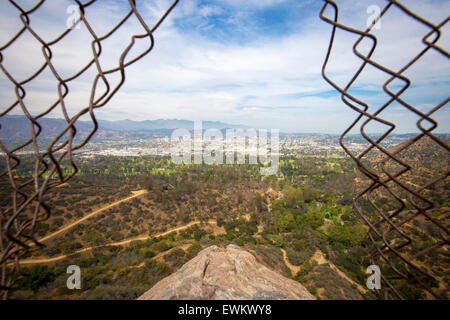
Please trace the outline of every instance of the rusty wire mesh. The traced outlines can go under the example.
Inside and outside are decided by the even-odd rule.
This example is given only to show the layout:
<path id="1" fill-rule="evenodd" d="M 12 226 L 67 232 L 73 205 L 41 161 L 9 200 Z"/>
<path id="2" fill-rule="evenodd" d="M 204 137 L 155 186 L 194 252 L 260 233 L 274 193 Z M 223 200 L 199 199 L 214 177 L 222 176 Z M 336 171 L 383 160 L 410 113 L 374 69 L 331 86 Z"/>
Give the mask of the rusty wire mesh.
<path id="1" fill-rule="evenodd" d="M 429 190 L 433 188 L 442 188 L 444 195 L 448 199 L 447 189 L 449 172 L 448 163 L 450 149 L 447 140 L 433 133 L 439 123 L 433 117 L 437 111 L 445 107 L 449 101 L 448 97 L 425 113 L 405 101 L 401 96 L 413 83 L 404 73 L 428 52 L 433 51 L 448 59 L 450 54 L 437 44 L 442 32 L 441 28 L 449 21 L 449 17 L 437 24 L 428 21 L 399 2 L 392 0 L 388 1 L 378 16 L 366 30 L 359 30 L 339 22 L 338 16 L 339 8 L 335 1 L 325 0 L 319 15 L 321 19 L 332 26 L 329 44 L 322 70 L 322 77 L 340 93 L 341 99 L 346 105 L 358 113 L 356 118 L 340 137 L 340 144 L 345 151 L 355 162 L 359 171 L 369 179 L 370 184 L 354 198 L 353 202 L 355 210 L 368 227 L 368 234 L 374 246 L 370 259 L 371 264 L 379 265 L 381 269 L 383 296 L 387 299 L 404 299 L 404 288 L 418 288 L 424 292 L 426 298 L 447 299 L 448 285 L 445 279 L 440 279 L 423 262 L 423 257 L 441 249 L 447 251 L 449 242 L 448 211 L 442 212 L 439 217 L 432 214 L 435 204 L 429 197 Z M 417 51 L 412 59 L 403 59 L 403 66 L 397 70 L 393 70 L 372 58 L 377 46 L 377 39 L 372 32 L 375 25 L 386 13 L 394 7 L 417 23 L 424 24 L 430 31 L 423 35 L 422 43 L 417 43 Z M 337 32 L 342 32 L 356 36 L 352 51 L 362 62 L 345 86 L 340 86 L 326 74 Z M 379 114 L 390 107 L 397 102 L 409 112 L 418 116 L 417 127 L 420 131 L 416 136 L 393 148 L 384 148 L 382 142 L 397 126 L 392 120 Z M 383 90 L 389 97 L 378 109 L 359 99 L 350 93 L 352 87 L 365 68 L 374 67 L 387 75 L 389 80 L 381 84 Z M 412 176 L 420 173 L 420 168 L 413 166 L 404 155 L 412 150 L 420 143 L 434 144 L 442 151 L 445 161 L 432 177 L 422 179 L 420 186 L 411 182 Z M 360 134 L 368 141 L 368 147 L 362 152 L 358 154 L 346 145 L 344 139 L 350 131 L 359 126 Z M 426 247 L 419 250 L 412 250 L 414 239 L 410 231 L 411 225 L 417 225 L 427 237 L 428 241 Z M 385 133 L 375 139 L 367 133 L 367 125 L 374 122 L 381 123 L 389 127 Z M 378 152 L 378 172 L 362 160 L 371 152 Z M 363 199 L 368 200 L 374 210 L 374 214 L 368 214 L 361 206 Z M 367 54 L 362 53 L 358 46 L 365 40 L 370 40 L 370 49 Z M 377 200 L 381 197 L 389 198 L 393 204 L 390 208 L 382 207 Z M 388 86 L 396 80 L 401 80 L 403 84 L 400 90 L 393 92 Z M 430 235 L 427 228 L 423 228 L 424 220 L 440 232 Z M 432 259 L 446 259 L 436 255 Z M 333 14 L 326 14 L 326 10 Z M 397 54 L 404 54 L 399 50 Z"/>
<path id="2" fill-rule="evenodd" d="M 419 49 L 415 58 L 405 62 L 403 67 L 396 71 L 388 68 L 371 58 L 376 48 L 377 38 L 370 32 L 376 21 L 367 30 L 357 30 L 338 22 L 338 5 L 333 1 L 326 0 L 319 15 L 322 20 L 332 25 L 330 41 L 322 72 L 324 79 L 340 92 L 343 102 L 359 114 L 353 123 L 341 136 L 340 144 L 356 163 L 359 169 L 372 183 L 354 198 L 354 208 L 369 227 L 369 236 L 375 246 L 371 258 L 371 263 L 385 266 L 392 272 L 382 273 L 386 298 L 402 298 L 401 289 L 406 286 L 419 286 L 436 298 L 442 298 L 445 290 L 437 290 L 430 285 L 428 280 L 436 277 L 417 262 L 420 257 L 448 244 L 448 226 L 445 219 L 438 219 L 430 214 L 435 204 L 426 197 L 426 190 L 446 180 L 449 174 L 448 168 L 419 186 L 413 186 L 401 179 L 415 170 L 401 156 L 402 152 L 406 151 L 422 140 L 430 139 L 446 152 L 450 151 L 448 143 L 432 133 L 438 124 L 432 117 L 435 112 L 445 107 L 449 99 L 442 101 L 425 114 L 399 97 L 410 87 L 411 82 L 403 73 L 431 49 L 448 58 L 450 54 L 436 44 L 441 34 L 440 28 L 448 22 L 448 18 L 438 24 L 433 24 L 413 12 L 397 1 L 389 1 L 380 14 L 379 19 L 392 7 L 396 6 L 406 15 L 428 27 L 431 31 L 423 37 L 424 48 Z M 20 273 L 19 259 L 34 245 L 43 246 L 34 235 L 36 224 L 49 218 L 50 210 L 44 199 L 46 191 L 69 180 L 78 170 L 72 156 L 73 151 L 82 148 L 96 132 L 98 125 L 93 111 L 107 104 L 125 81 L 125 69 L 151 51 L 154 42 L 153 33 L 179 1 L 175 1 L 152 28 L 148 27 L 138 11 L 134 0 L 129 0 L 130 9 L 119 23 L 108 32 L 100 36 L 96 34 L 85 17 L 85 11 L 95 0 L 83 2 L 75 0 L 80 10 L 80 20 L 87 28 L 92 37 L 92 58 L 87 65 L 70 77 L 62 78 L 52 64 L 52 47 L 71 33 L 70 27 L 52 41 L 45 42 L 33 29 L 30 23 L 33 13 L 39 10 L 44 1 L 39 1 L 30 10 L 24 10 L 16 2 L 9 0 L 17 9 L 23 25 L 16 35 L 0 47 L 0 68 L 15 88 L 16 101 L 0 112 L 0 118 L 18 109 L 29 119 L 31 137 L 27 142 L 9 149 L 0 140 L 0 147 L 5 155 L 6 170 L 0 173 L 0 177 L 6 177 L 11 185 L 11 207 L 0 212 L 0 246 L 1 251 L 0 266 L 0 289 L 3 297 L 7 297 L 8 291 L 14 284 L 15 274 Z M 45 62 L 38 70 L 22 81 L 17 81 L 4 64 L 2 53 L 25 33 L 30 33 L 41 45 Z M 342 87 L 328 77 L 326 72 L 337 30 L 357 34 L 358 38 L 353 47 L 353 53 L 361 59 L 361 65 L 346 86 Z M 384 148 L 381 143 L 397 126 L 379 114 L 395 102 L 399 103 L 407 109 L 420 117 L 416 125 L 422 133 L 393 150 Z M 383 85 L 383 90 L 391 97 L 375 112 L 369 112 L 369 105 L 348 92 L 367 65 L 375 67 L 391 77 Z M 99 61 L 102 50 L 102 41 L 110 37 L 134 14 L 146 32 L 133 36 L 130 43 L 121 54 L 118 67 L 104 71 Z M 58 99 L 39 115 L 32 116 L 24 101 L 26 93 L 25 85 L 32 82 L 48 67 L 58 82 Z M 71 118 L 66 111 L 64 100 L 69 91 L 69 84 L 92 67 L 96 67 L 98 73 L 92 83 L 89 104 Z M 406 229 L 412 221 L 424 217 L 440 229 L 440 238 L 433 237 L 433 243 L 413 255 L 408 249 L 413 241 Z M 44 151 L 40 150 L 37 139 L 42 130 L 39 120 L 57 108 L 63 112 L 67 125 L 49 144 Z M 14 177 L 14 170 L 21 162 L 20 151 L 31 145 L 36 159 L 33 178 L 23 181 Z M 361 134 L 370 144 L 368 148 L 359 154 L 355 154 L 344 144 L 344 138 L 362 119 Z M 94 127 L 80 143 L 73 142 L 77 134 L 76 122 L 82 115 L 89 115 Z M 381 172 L 376 172 L 361 160 L 374 149 L 385 156 L 379 161 Z M 137 39 L 149 38 L 149 44 L 146 50 L 136 57 L 127 61 L 126 57 Z M 383 123 L 391 128 L 374 140 L 364 130 L 373 121 Z M 383 191 L 399 205 L 391 210 L 382 209 L 375 201 Z M 360 208 L 359 201 L 366 198 L 376 211 L 376 215 L 369 215 Z M 358 45 L 365 39 L 372 40 L 372 47 L 367 55 L 358 51 Z M 399 79 L 405 83 L 404 87 L 395 93 L 388 88 L 389 84 Z M 111 88 L 106 76 L 116 73 L 120 75 L 120 82 Z M 64 175 L 60 165 L 63 160 L 68 161 L 73 169 L 71 173 Z M 97 99 L 95 91 L 101 82 L 107 88 Z M 34 208 L 31 216 L 24 214 L 34 202 L 38 203 Z M 331 8 L 335 14 L 330 18 L 325 15 L 325 8 Z M 432 124 L 428 129 L 423 126 L 424 121 Z M 401 262 L 402 266 L 394 262 L 395 258 Z M 392 163 L 398 164 L 395 171 Z M 403 192 L 408 194 L 406 201 Z"/>
<path id="3" fill-rule="evenodd" d="M 33 246 L 42 246 L 35 235 L 36 224 L 49 218 L 51 211 L 44 198 L 46 191 L 64 183 L 76 174 L 78 170 L 72 155 L 74 151 L 83 147 L 91 139 L 98 127 L 94 112 L 95 109 L 105 106 L 119 89 L 125 81 L 125 69 L 146 55 L 152 50 L 154 43 L 153 33 L 177 4 L 178 0 L 174 0 L 152 28 L 147 25 L 136 6 L 136 0 L 129 0 L 129 10 L 125 11 L 121 20 L 111 29 L 102 35 L 96 34 L 85 14 L 89 7 L 97 0 L 85 1 L 73 1 L 79 8 L 79 17 L 76 23 L 83 23 L 91 37 L 92 58 L 84 67 L 70 77 L 62 78 L 52 63 L 53 54 L 52 48 L 75 30 L 73 26 L 68 28 L 52 41 L 44 41 L 42 36 L 32 26 L 33 15 L 41 8 L 45 0 L 37 1 L 32 8 L 25 10 L 13 0 L 8 0 L 16 9 L 23 26 L 19 26 L 19 31 L 5 43 L 0 45 L 0 69 L 14 87 L 16 99 L 11 105 L 2 108 L 0 119 L 9 114 L 22 113 L 29 121 L 31 138 L 24 143 L 9 148 L 0 140 L 0 147 L 5 157 L 6 169 L 0 173 L 0 177 L 7 178 L 11 187 L 10 206 L 0 210 L 0 294 L 6 298 L 17 277 L 21 273 L 19 261 Z M 39 69 L 31 72 L 26 79 L 19 81 L 8 70 L 8 65 L 4 65 L 3 52 L 26 33 L 30 34 L 40 44 L 45 61 Z M 25 103 L 26 90 L 24 86 L 34 81 L 39 81 L 38 76 L 48 68 L 57 81 L 58 99 L 42 113 L 33 116 Z M 145 32 L 141 34 L 133 34 L 127 47 L 121 52 L 117 67 L 104 70 L 99 60 L 102 53 L 102 41 L 112 36 L 134 15 Z M 92 82 L 91 91 L 86 93 L 90 103 L 71 117 L 67 113 L 65 101 L 71 83 L 92 68 L 96 69 L 96 74 Z M 45 116 L 57 109 L 61 111 L 67 123 L 62 131 L 54 137 L 44 150 L 40 150 L 37 140 L 43 129 L 39 121 Z M 24 181 L 15 176 L 14 169 L 21 164 L 21 151 L 31 146 L 34 154 L 35 160 L 33 177 Z M 76 122 L 84 115 L 88 115 L 94 127 L 78 144 L 75 140 L 77 133 Z M 148 39 L 148 44 L 144 50 L 132 58 L 126 58 L 138 39 Z M 117 73 L 121 80 L 111 85 L 106 77 Z M 63 172 L 60 164 L 67 160 L 72 169 L 70 173 Z M 100 83 L 105 89 L 99 94 Z M 31 210 L 32 214 L 26 213 Z"/>

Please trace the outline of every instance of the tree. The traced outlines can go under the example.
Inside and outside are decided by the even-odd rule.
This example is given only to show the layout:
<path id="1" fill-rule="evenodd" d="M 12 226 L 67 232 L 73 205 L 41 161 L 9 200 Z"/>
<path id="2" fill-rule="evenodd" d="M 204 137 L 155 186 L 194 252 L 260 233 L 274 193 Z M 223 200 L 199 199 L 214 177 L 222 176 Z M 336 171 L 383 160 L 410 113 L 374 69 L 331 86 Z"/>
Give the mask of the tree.
<path id="1" fill-rule="evenodd" d="M 194 231 L 194 238 L 196 241 L 200 241 L 203 236 L 207 234 L 206 233 L 203 229 L 198 229 Z"/>
<path id="2" fill-rule="evenodd" d="M 54 280 L 58 275 L 58 274 L 54 268 L 50 268 L 46 266 L 39 265 L 33 267 L 30 269 L 23 270 L 24 274 L 28 275 L 22 279 L 20 279 L 18 283 L 20 288 L 30 290 L 36 290 L 43 285 Z"/>
<path id="3" fill-rule="evenodd" d="M 253 199 L 253 203 L 255 211 L 258 213 L 260 213 L 263 209 L 263 204 L 264 202 L 262 196 L 258 193 L 256 193 Z"/>
<path id="4" fill-rule="evenodd" d="M 293 214 L 291 210 L 288 209 L 283 212 L 278 212 L 277 227 L 277 229 L 281 232 L 287 231 L 291 231 L 295 229 L 296 225 L 295 219 Z"/>
<path id="5" fill-rule="evenodd" d="M 367 232 L 363 225 L 359 224 L 351 225 L 341 225 L 336 222 L 329 227 L 328 234 L 332 242 L 338 242 L 346 246 L 355 246 L 359 244 L 363 241 L 366 236 Z"/>
<path id="6" fill-rule="evenodd" d="M 300 227 L 304 227 L 314 229 L 316 229 L 324 224 L 324 220 L 325 216 L 318 208 L 314 206 L 310 206 L 307 212 L 302 214 L 297 215 L 296 219 L 297 223 Z"/>
<path id="7" fill-rule="evenodd" d="M 286 207 L 293 208 L 295 208 L 302 203 L 303 203 L 303 193 L 301 189 L 296 188 L 292 186 L 288 186 L 288 187 L 284 189 L 284 199 Z"/>
<path id="8" fill-rule="evenodd" d="M 190 247 L 188 247 L 187 251 L 187 255 L 189 259 L 190 259 L 197 255 L 198 252 L 202 250 L 202 247 L 198 241 L 194 241 Z"/>

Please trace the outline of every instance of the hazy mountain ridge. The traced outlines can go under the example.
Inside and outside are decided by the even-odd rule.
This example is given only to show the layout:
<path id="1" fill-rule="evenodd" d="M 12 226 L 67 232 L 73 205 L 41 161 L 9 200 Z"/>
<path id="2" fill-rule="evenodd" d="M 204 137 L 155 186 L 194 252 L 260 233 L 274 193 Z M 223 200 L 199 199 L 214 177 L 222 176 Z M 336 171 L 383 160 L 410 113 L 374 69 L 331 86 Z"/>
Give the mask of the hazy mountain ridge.
<path id="1" fill-rule="evenodd" d="M 194 130 L 194 121 L 189 120 L 175 119 L 162 119 L 152 120 L 136 121 L 125 119 L 127 120 L 111 121 L 103 120 L 99 120 L 100 127 L 107 129 L 123 131 L 150 131 L 162 129 L 176 129 L 180 128 L 190 130 Z M 249 128 L 244 125 L 234 125 L 221 122 L 217 121 L 202 121 L 202 129 L 214 129 L 237 128 Z"/>
<path id="2" fill-rule="evenodd" d="M 127 132 L 132 134 L 140 132 L 145 133 L 168 135 L 175 129 L 180 128 L 190 130 L 194 130 L 194 121 L 177 119 L 165 119 L 136 121 L 128 120 L 109 121 L 107 120 L 98 120 L 99 128 L 98 136 L 108 136 L 120 134 Z M 30 122 L 26 116 L 20 115 L 8 115 L 0 118 L 0 139 L 28 139 L 31 137 L 30 128 Z M 42 126 L 42 131 L 39 136 L 42 138 L 49 138 L 54 137 L 62 131 L 66 127 L 67 123 L 64 119 L 48 118 L 42 118 L 37 121 Z M 244 129 L 249 127 L 242 125 L 234 125 L 216 121 L 202 121 L 202 129 L 204 130 L 213 128 L 221 130 L 226 129 L 240 128 Z M 90 121 L 76 121 L 77 136 L 81 137 L 86 136 L 93 129 L 93 123 Z"/>
<path id="3" fill-rule="evenodd" d="M 5 116 L 0 119 L 0 139 L 29 139 L 31 136 L 31 123 L 26 116 L 15 115 L 13 116 Z M 67 123 L 64 119 L 42 118 L 37 121 L 41 127 L 42 131 L 38 136 L 45 138 L 54 137 L 62 131 L 66 127 Z M 93 125 L 86 122 L 77 122 L 76 126 L 78 134 L 84 135 L 89 133 L 92 129 Z M 38 129 L 36 125 L 36 133 Z"/>

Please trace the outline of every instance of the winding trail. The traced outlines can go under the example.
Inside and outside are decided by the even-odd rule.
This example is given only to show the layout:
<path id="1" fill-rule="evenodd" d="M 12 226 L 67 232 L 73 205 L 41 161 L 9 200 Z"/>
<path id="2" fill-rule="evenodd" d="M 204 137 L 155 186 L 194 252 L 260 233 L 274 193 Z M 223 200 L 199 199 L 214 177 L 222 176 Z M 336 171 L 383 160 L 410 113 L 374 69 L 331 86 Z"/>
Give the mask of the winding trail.
<path id="1" fill-rule="evenodd" d="M 363 294 L 368 291 L 364 287 L 357 283 L 346 274 L 339 269 L 331 262 L 326 258 L 321 250 L 317 250 L 311 258 L 310 261 L 316 261 L 318 265 L 325 264 L 329 264 L 330 268 L 334 270 L 340 276 L 352 284 L 357 287 L 358 291 Z M 301 267 L 291 264 L 287 256 L 286 249 L 280 248 L 283 254 L 283 259 L 288 268 L 290 269 L 294 276 L 300 271 Z"/>
<path id="2" fill-rule="evenodd" d="M 288 259 L 286 250 L 282 248 L 280 248 L 283 254 L 283 258 L 284 262 L 291 271 L 292 275 L 295 276 L 297 275 L 301 268 L 302 267 L 291 264 L 289 260 Z"/>
<path id="3" fill-rule="evenodd" d="M 80 249 L 72 253 L 66 255 L 62 255 L 50 258 L 32 259 L 26 259 L 19 262 L 22 265 L 39 264 L 50 263 L 63 260 L 72 256 L 99 248 L 111 246 L 122 246 L 127 245 L 134 241 L 144 241 L 154 237 L 165 236 L 173 232 L 180 231 L 201 223 L 199 220 L 195 220 L 184 225 L 173 228 L 161 233 L 152 235 L 144 235 L 120 241 L 97 246 L 88 247 Z M 132 191 L 132 195 L 104 206 L 88 214 L 73 222 L 50 234 L 40 239 L 39 238 L 39 243 L 50 239 L 70 229 L 79 224 L 100 213 L 121 203 L 142 195 L 147 193 L 147 190 L 140 190 L 136 191 Z M 317 261 L 318 264 L 328 263 L 332 269 L 349 282 L 355 285 L 361 293 L 366 293 L 368 290 L 357 283 L 336 267 L 332 262 L 328 261 L 320 250 L 317 250 L 311 259 Z M 284 262 L 294 276 L 300 271 L 301 267 L 291 264 L 287 256 L 286 249 L 280 248 L 282 252 Z M 169 252 L 177 248 L 175 247 L 159 254 L 154 257 L 160 259 Z M 217 225 L 217 221 L 210 219 L 206 223 Z M 131 268 L 138 268 L 144 265 L 142 262 L 141 264 L 129 267 Z M 280 199 L 283 195 L 279 193 L 276 199 Z M 267 206 L 270 213 L 271 201 Z M 249 215 L 243 217 L 249 220 Z M 184 250 L 186 245 L 182 245 Z"/>
<path id="4" fill-rule="evenodd" d="M 186 251 L 191 244 L 192 243 L 186 243 L 188 244 L 183 244 L 179 246 L 174 247 L 166 251 L 160 253 L 154 256 L 152 259 L 155 260 L 162 262 L 164 261 L 164 256 L 165 256 L 176 249 L 181 249 L 185 251 Z M 140 268 L 145 266 L 145 262 L 142 262 L 137 265 L 135 265 L 127 267 L 129 269 L 135 269 Z"/>
<path id="5" fill-rule="evenodd" d="M 101 212 L 113 207 L 121 203 L 142 195 L 148 192 L 149 191 L 142 189 L 144 190 L 132 191 L 132 195 L 109 204 L 102 207 L 90 213 L 71 223 L 44 237 L 40 239 L 37 240 L 40 242 L 42 242 L 52 238 L 64 232 L 81 223 L 95 215 L 96 215 Z M 31 245 L 35 245 L 34 243 Z"/>
<path id="6" fill-rule="evenodd" d="M 361 285 L 357 283 L 346 274 L 336 267 L 333 263 L 326 259 L 326 258 L 321 250 L 317 250 L 312 257 L 310 261 L 316 261 L 319 265 L 328 263 L 331 269 L 337 272 L 339 276 L 340 276 L 355 286 L 360 293 L 367 293 L 368 290 Z M 297 266 L 290 263 L 288 259 L 286 249 L 280 248 L 283 254 L 283 258 L 284 262 L 294 276 L 301 270 L 301 266 Z M 282 198 L 283 195 L 280 192 L 278 199 Z M 268 210 L 270 211 L 270 203 L 268 206 Z"/>
<path id="7" fill-rule="evenodd" d="M 321 250 L 317 250 L 314 254 L 311 260 L 315 260 L 319 265 L 328 263 L 331 269 L 332 269 L 337 272 L 340 276 L 352 284 L 357 288 L 360 293 L 367 293 L 368 290 L 356 282 L 352 279 L 346 274 L 339 269 L 331 262 L 327 259 L 326 258 Z"/>
<path id="8" fill-rule="evenodd" d="M 202 222 L 198 221 L 193 221 L 185 225 L 173 228 L 161 233 L 152 235 L 148 235 L 140 236 L 112 243 L 108 243 L 103 245 L 88 247 L 81 249 L 69 254 L 50 258 L 34 259 L 26 259 L 19 262 L 22 265 L 49 263 L 59 261 L 74 255 L 90 251 L 94 249 L 106 247 L 111 246 L 121 246 L 126 245 L 133 241 L 144 241 L 151 238 L 156 237 L 168 235 L 168 234 L 186 229 L 192 226 L 200 224 Z M 216 224 L 218 223 L 214 220 L 211 219 L 206 222 L 209 224 Z"/>

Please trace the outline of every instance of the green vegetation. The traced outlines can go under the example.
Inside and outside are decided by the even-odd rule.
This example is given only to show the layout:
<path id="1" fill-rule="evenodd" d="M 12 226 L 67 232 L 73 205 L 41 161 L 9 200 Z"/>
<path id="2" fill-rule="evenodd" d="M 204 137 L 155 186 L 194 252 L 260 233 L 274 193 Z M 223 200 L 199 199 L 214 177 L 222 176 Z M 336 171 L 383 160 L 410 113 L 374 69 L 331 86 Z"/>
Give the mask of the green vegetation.
<path id="1" fill-rule="evenodd" d="M 258 166 L 250 165 L 231 166 L 175 165 L 166 157 L 97 157 L 79 160 L 80 174 L 72 179 L 67 187 L 56 188 L 49 192 L 49 203 L 53 209 L 51 219 L 37 226 L 37 236 L 44 236 L 98 208 L 130 195 L 132 190 L 147 189 L 148 193 L 103 211 L 50 241 L 42 254 L 50 256 L 73 254 L 76 250 L 90 246 L 104 246 L 83 255 L 75 255 L 51 267 L 38 265 L 24 270 L 31 275 L 19 281 L 20 290 L 15 293 L 15 298 L 72 299 L 134 299 L 160 280 L 178 269 L 201 250 L 213 244 L 221 246 L 231 243 L 244 247 L 266 266 L 300 282 L 321 299 L 368 299 L 381 298 L 372 293 L 363 294 L 331 267 L 331 263 L 355 282 L 364 286 L 367 276 L 365 269 L 372 246 L 367 234 L 367 227 L 354 211 L 351 198 L 364 186 L 355 182 L 357 176 L 352 160 L 338 155 L 308 154 L 284 157 L 280 161 L 280 175 L 261 179 Z M 436 226 L 423 219 L 412 222 L 407 229 L 413 241 L 408 253 L 415 254 L 434 243 L 432 237 L 439 238 L 440 232 Z M 420 257 L 420 261 L 447 283 L 449 254 L 442 248 L 433 252 L 434 256 Z M 71 264 L 79 265 L 83 270 L 82 291 L 67 290 L 65 286 L 65 268 Z M 443 219 L 448 204 L 435 189 L 429 192 L 438 202 L 432 216 Z M 387 211 L 396 207 L 395 200 L 380 191 L 375 205 Z M 364 197 L 356 204 L 370 219 L 376 215 L 375 206 Z M 404 287 L 400 292 L 409 299 L 424 298 L 424 292 Z M 151 236 L 147 241 L 133 241 L 127 246 L 106 245 L 138 236 Z M 25 161 L 16 174 L 25 179 L 32 172 L 31 164 Z M 162 237 L 158 235 L 172 228 L 182 226 L 193 221 L 200 223 Z M 313 258 L 317 252 L 323 254 L 327 262 L 319 263 Z M 285 261 L 284 252 L 289 263 L 297 268 L 298 272 L 292 272 Z M 206 223 L 210 218 L 218 222 L 214 229 Z M 402 261 L 393 261 L 399 270 L 405 267 Z M 390 234 L 390 241 L 400 241 L 398 236 Z M 5 206 L 8 197 L 2 197 Z M 436 288 L 440 283 L 430 283 Z M 387 268 L 383 273 L 389 275 Z"/>
<path id="2" fill-rule="evenodd" d="M 50 268 L 44 265 L 38 265 L 30 268 L 22 269 L 23 273 L 27 276 L 19 280 L 20 288 L 27 290 L 31 290 L 36 291 L 40 287 L 48 283 L 53 281 L 61 272 L 58 268 Z"/>

